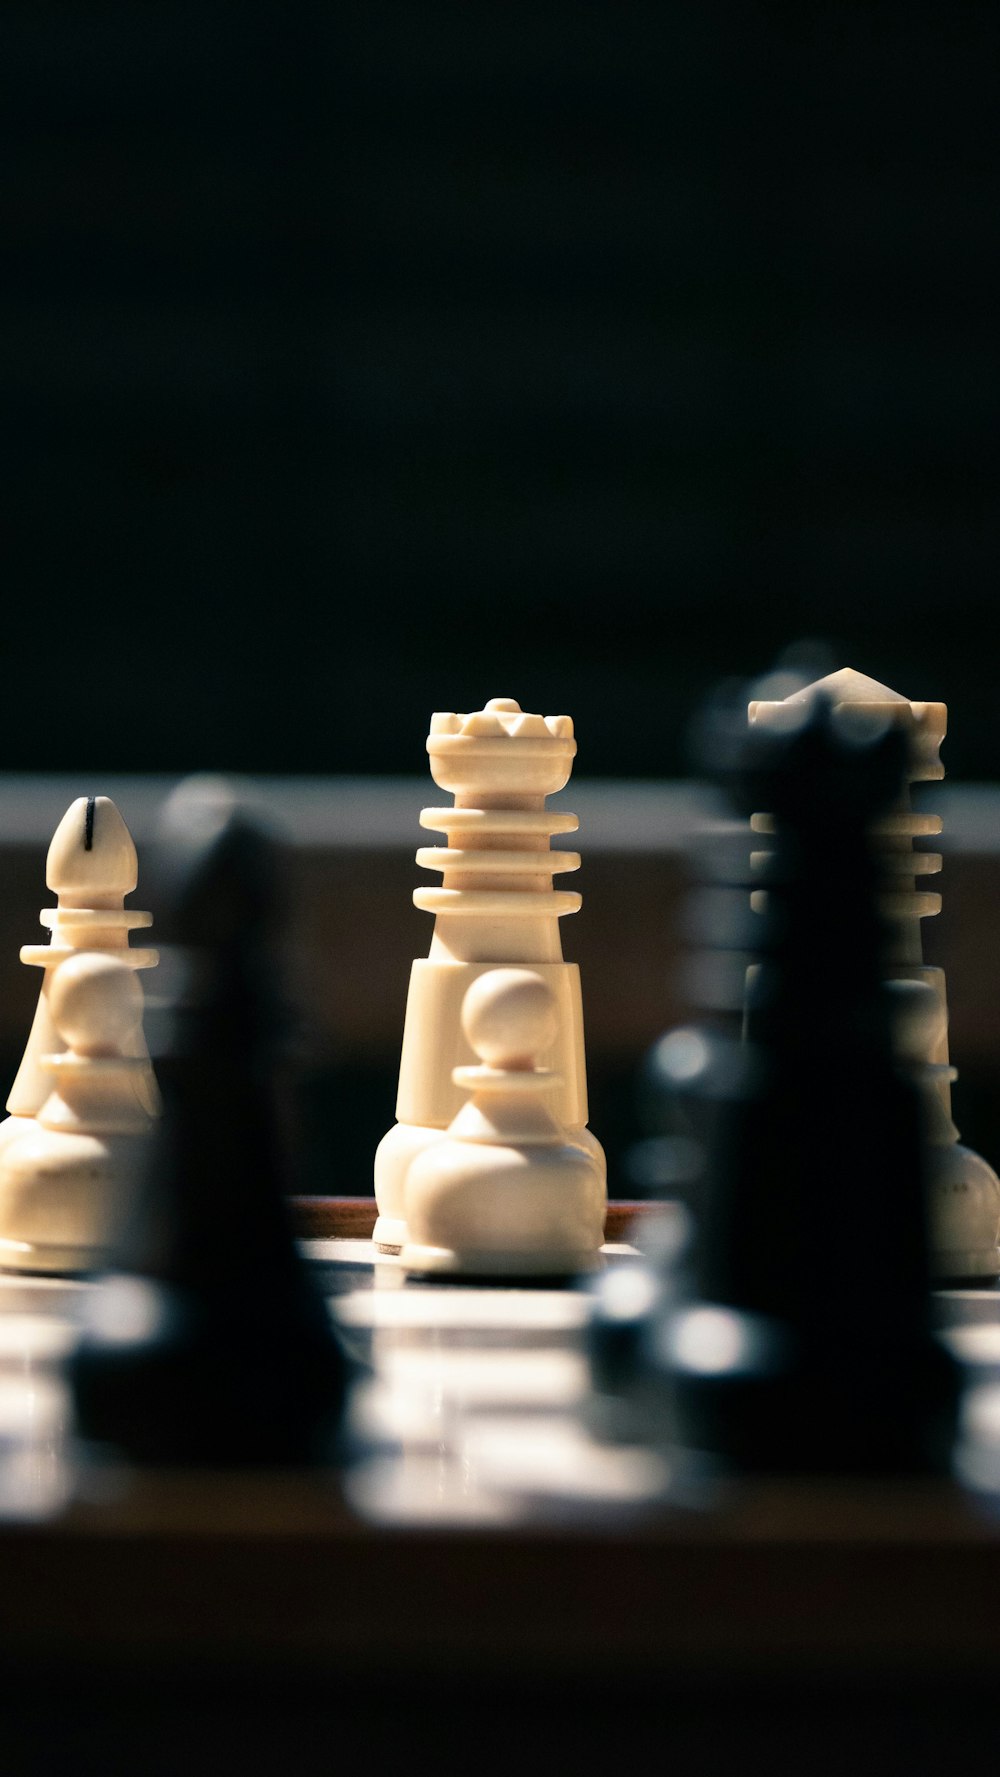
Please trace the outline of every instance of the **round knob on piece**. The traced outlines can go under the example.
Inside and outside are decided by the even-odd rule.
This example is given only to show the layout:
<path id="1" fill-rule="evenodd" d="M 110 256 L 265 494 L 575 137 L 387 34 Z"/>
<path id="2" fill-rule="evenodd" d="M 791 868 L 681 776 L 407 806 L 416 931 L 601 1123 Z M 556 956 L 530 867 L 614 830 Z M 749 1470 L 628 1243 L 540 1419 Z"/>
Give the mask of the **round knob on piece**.
<path id="1" fill-rule="evenodd" d="M 484 706 L 485 711 L 512 713 L 521 713 L 521 707 L 518 701 L 510 698 L 499 697 L 488 700 Z"/>
<path id="2" fill-rule="evenodd" d="M 524 969 L 499 969 L 489 971 L 475 980 L 466 993 L 462 1011 L 462 1026 L 467 1040 L 485 1065 L 498 1069 L 523 1071 L 534 1069 L 538 1056 L 551 1047 L 558 1033 L 558 1018 L 555 998 L 547 983 L 535 971 Z"/>
<path id="3" fill-rule="evenodd" d="M 77 899 L 81 905 L 101 905 L 103 897 L 122 897 L 136 889 L 138 871 L 136 847 L 116 804 L 109 797 L 78 797 L 66 812 L 55 831 L 47 854 L 46 879 L 48 887 L 64 898 Z"/>
<path id="4" fill-rule="evenodd" d="M 50 1009 L 58 1034 L 74 1054 L 93 1057 L 122 1054 L 132 1034 L 141 1022 L 143 1011 L 143 993 L 137 978 L 128 965 L 111 953 L 81 952 L 68 958 L 55 970 L 49 992 Z"/>

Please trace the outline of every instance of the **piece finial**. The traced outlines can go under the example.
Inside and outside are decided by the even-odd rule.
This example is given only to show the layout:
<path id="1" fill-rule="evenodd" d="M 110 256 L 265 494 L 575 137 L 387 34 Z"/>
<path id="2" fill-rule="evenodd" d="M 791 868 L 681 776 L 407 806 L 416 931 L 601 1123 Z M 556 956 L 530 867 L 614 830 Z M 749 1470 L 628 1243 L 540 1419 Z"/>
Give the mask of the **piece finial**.
<path id="1" fill-rule="evenodd" d="M 122 897 L 135 889 L 138 877 L 137 853 L 133 840 L 115 803 L 106 796 L 89 797 L 81 796 L 72 803 L 57 827 L 48 851 L 46 867 L 46 885 L 59 895 L 62 905 L 99 905 L 104 896 Z"/>
<path id="2" fill-rule="evenodd" d="M 526 711 L 513 698 L 493 698 L 483 708 L 465 713 L 444 711 L 433 714 L 427 744 L 432 776 L 440 786 L 459 795 L 492 792 L 506 787 L 517 793 L 549 795 L 566 786 L 577 749 L 572 720 L 564 715 L 547 716 Z"/>
<path id="3" fill-rule="evenodd" d="M 945 776 L 938 752 L 947 730 L 947 706 L 939 702 L 914 701 L 850 667 L 844 667 L 796 690 L 784 699 L 756 698 L 748 704 L 750 724 L 781 725 L 791 709 L 812 704 L 821 695 L 837 709 L 846 705 L 874 721 L 898 723 L 909 727 L 911 758 L 909 777 L 915 781 L 930 781 Z"/>

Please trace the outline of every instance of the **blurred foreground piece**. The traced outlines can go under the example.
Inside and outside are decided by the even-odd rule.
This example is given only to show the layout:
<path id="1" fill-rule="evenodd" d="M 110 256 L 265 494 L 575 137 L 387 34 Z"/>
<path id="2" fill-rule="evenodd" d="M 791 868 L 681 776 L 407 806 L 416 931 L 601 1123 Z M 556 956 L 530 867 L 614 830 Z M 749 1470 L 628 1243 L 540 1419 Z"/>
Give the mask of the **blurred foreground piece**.
<path id="1" fill-rule="evenodd" d="M 143 989 L 125 961 L 112 952 L 77 952 L 65 959 L 49 977 L 45 1008 L 63 1048 L 40 1059 L 51 1088 L 35 1119 L 10 1119 L 25 1131 L 18 1140 L 8 1139 L 0 1155 L 0 1260 L 5 1268 L 41 1272 L 71 1273 L 92 1270 L 104 1260 L 114 1232 L 127 1212 L 141 1162 L 141 1138 L 148 1135 L 152 1120 L 142 1101 L 149 1078 L 149 1060 L 141 1050 Z"/>
<path id="2" fill-rule="evenodd" d="M 440 1141 L 425 1149 L 411 1164 L 405 1186 L 409 1237 L 402 1259 L 410 1271 L 479 1276 L 572 1275 L 595 1264 L 603 1238 L 605 1195 L 603 1171 L 590 1147 L 572 1141 L 549 1107 L 560 1077 L 536 1063 L 554 1044 L 559 1026 L 555 995 L 539 973 L 521 969 L 497 969 L 478 977 L 465 993 L 461 1027 L 480 1064 L 454 1069 L 454 1084 L 472 1094 Z"/>
<path id="3" fill-rule="evenodd" d="M 898 805 L 906 764 L 906 737 L 899 726 L 859 723 L 820 695 L 746 735 L 739 793 L 744 808 L 772 811 L 772 847 L 763 867 L 766 892 L 758 965 L 749 973 L 746 1042 L 707 1049 L 701 1089 L 710 1100 L 714 1129 L 697 1250 L 698 1301 L 670 1316 L 665 1332 L 680 1441 L 745 1471 L 916 1472 L 946 1468 L 953 1434 L 957 1383 L 954 1365 L 931 1333 L 926 1218 L 927 1153 L 918 1094 L 898 1070 L 893 1052 L 890 995 L 884 986 L 883 853 L 869 838 L 873 822 Z"/>
<path id="4" fill-rule="evenodd" d="M 173 1010 L 172 1033 L 160 1070 L 165 1113 L 137 1210 L 116 1254 L 116 1271 L 97 1285 L 72 1373 L 80 1432 L 89 1439 L 120 1448 L 136 1460 L 166 1463 L 277 1464 L 327 1460 L 331 1451 L 345 1391 L 346 1365 L 324 1305 L 292 1238 L 280 1165 L 272 1098 L 277 1016 L 270 988 L 267 952 L 275 908 L 276 864 L 273 844 L 253 823 L 224 784 L 194 780 L 171 798 L 162 834 L 163 874 L 170 892 L 165 935 L 182 949 L 187 974 Z"/>
<path id="5" fill-rule="evenodd" d="M 21 962 L 44 969 L 39 1000 L 23 1058 L 7 1102 L 9 1117 L 0 1123 L 0 1149 L 25 1133 L 51 1091 L 51 1076 L 44 1059 L 66 1047 L 51 1014 L 49 999 L 53 970 L 77 951 L 113 953 L 133 971 L 156 965 L 157 951 L 147 948 L 129 949 L 129 931 L 151 926 L 152 914 L 124 908 L 124 898 L 136 888 L 138 867 L 135 845 L 115 803 L 105 796 L 74 800 L 58 825 L 46 857 L 46 885 L 57 894 L 57 907 L 42 910 L 39 921 L 52 932 L 49 944 L 25 944 L 20 951 Z M 128 1039 L 133 1046 L 125 1052 L 142 1059 L 145 1067 L 135 1071 L 133 1086 L 148 1113 L 156 1115 L 158 1099 L 140 1019 Z"/>
<path id="6" fill-rule="evenodd" d="M 937 1106 L 930 1106 L 932 1154 L 930 1208 L 931 1270 L 936 1280 L 957 1282 L 992 1278 L 1000 1274 L 1000 1180 L 980 1156 L 962 1144 L 951 1116 L 951 1085 L 957 1071 L 949 1065 L 947 988 L 943 970 L 923 963 L 920 919 L 940 912 L 940 894 L 918 890 L 915 879 L 941 870 L 941 855 L 914 850 L 913 838 L 940 832 L 941 817 L 913 812 L 908 783 L 940 779 L 944 774 L 938 752 L 946 730 L 946 705 L 912 702 L 867 677 L 845 668 L 779 702 L 756 701 L 749 705 L 750 723 L 764 727 L 782 721 L 790 706 L 805 706 L 821 695 L 875 733 L 890 723 L 906 734 L 908 749 L 907 775 L 898 798 L 876 824 L 875 834 L 887 880 L 883 904 L 889 935 L 884 972 L 900 992 L 896 993 L 907 1030 L 901 1044 L 930 1101 L 936 1096 Z M 925 996 L 908 992 L 914 983 L 933 991 L 936 1011 Z M 769 816 L 754 814 L 754 827 L 761 832 L 771 831 Z M 906 999 L 921 1003 L 919 1018 L 901 1008 Z"/>
<path id="7" fill-rule="evenodd" d="M 404 1028 L 395 1125 L 382 1140 L 375 1157 L 375 1191 L 380 1213 L 373 1238 L 385 1250 L 399 1250 L 407 1240 L 406 1180 L 411 1161 L 443 1136 L 464 1102 L 453 1071 L 475 1061 L 461 1022 L 464 995 L 476 978 L 495 966 L 527 967 L 542 975 L 555 997 L 558 1018 L 551 1059 L 559 1080 L 553 1090 L 553 1112 L 575 1141 L 587 1146 L 604 1177 L 604 1152 L 586 1127 L 588 1111 L 579 967 L 563 961 L 558 920 L 580 908 L 580 893 L 553 890 L 553 876 L 579 867 L 578 853 L 550 849 L 550 836 L 577 828 L 575 815 L 545 809 L 546 797 L 565 787 L 576 751 L 571 718 L 524 713 L 513 699 L 495 698 L 482 710 L 468 714 L 436 713 L 426 745 L 435 783 L 455 795 L 455 807 L 423 810 L 420 824 L 447 833 L 448 848 L 428 847 L 417 851 L 418 866 L 443 872 L 443 886 L 416 889 L 414 904 L 437 915 L 430 955 L 413 963 Z"/>

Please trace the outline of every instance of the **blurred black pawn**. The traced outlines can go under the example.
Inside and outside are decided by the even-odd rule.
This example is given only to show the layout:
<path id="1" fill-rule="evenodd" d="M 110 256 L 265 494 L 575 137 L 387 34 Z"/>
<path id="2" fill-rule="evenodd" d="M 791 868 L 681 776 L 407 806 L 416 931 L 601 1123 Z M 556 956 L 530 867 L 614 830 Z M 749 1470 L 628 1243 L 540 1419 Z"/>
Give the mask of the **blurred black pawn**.
<path id="1" fill-rule="evenodd" d="M 167 805 L 158 846 L 165 940 L 173 946 L 177 981 L 156 1069 L 165 1107 L 135 1211 L 116 1248 L 115 1269 L 97 1285 L 71 1375 L 79 1432 L 88 1440 L 115 1447 L 140 1463 L 261 1465 L 324 1462 L 334 1454 L 349 1369 L 322 1298 L 294 1241 L 276 1119 L 274 1087 L 283 1026 L 272 978 L 271 953 L 278 908 L 278 848 L 235 791 L 222 780 L 195 780 L 181 786 Z"/>

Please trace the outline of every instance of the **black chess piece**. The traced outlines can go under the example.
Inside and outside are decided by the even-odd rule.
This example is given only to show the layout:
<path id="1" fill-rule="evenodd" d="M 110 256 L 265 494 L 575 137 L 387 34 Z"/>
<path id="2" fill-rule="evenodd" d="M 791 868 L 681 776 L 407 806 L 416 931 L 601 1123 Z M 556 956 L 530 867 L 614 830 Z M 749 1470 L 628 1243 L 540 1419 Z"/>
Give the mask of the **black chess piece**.
<path id="1" fill-rule="evenodd" d="M 943 1470 L 948 1464 L 956 1417 L 957 1371 L 931 1328 L 926 1199 L 928 1156 L 919 1097 L 893 1058 L 890 999 L 884 984 L 881 858 L 870 829 L 898 794 L 905 765 L 905 735 L 892 728 L 877 736 L 852 730 L 848 719 L 819 700 L 786 733 L 746 734 L 732 781 L 742 811 L 772 810 L 775 832 L 764 878 L 768 905 L 759 917 L 758 960 L 748 979 L 745 1041 L 706 1040 L 700 1064 L 688 1068 L 687 1089 L 702 1095 L 711 1129 L 695 1252 L 692 1300 L 646 1333 L 645 1345 L 670 1400 L 680 1444 L 708 1452 L 738 1471 L 893 1473 Z"/>
<path id="2" fill-rule="evenodd" d="M 177 1464 L 300 1464 L 332 1457 L 349 1371 L 326 1306 L 293 1237 L 275 1115 L 273 1079 L 281 1022 L 269 963 L 277 909 L 278 868 L 275 843 L 225 785 L 193 782 L 174 795 L 160 852 L 166 893 L 162 928 L 180 958 L 182 982 L 172 1006 L 166 1050 L 155 1058 L 164 1111 L 131 1221 L 122 1231 L 114 1270 L 98 1284 L 71 1375 L 80 1433 L 142 1462 Z"/>

